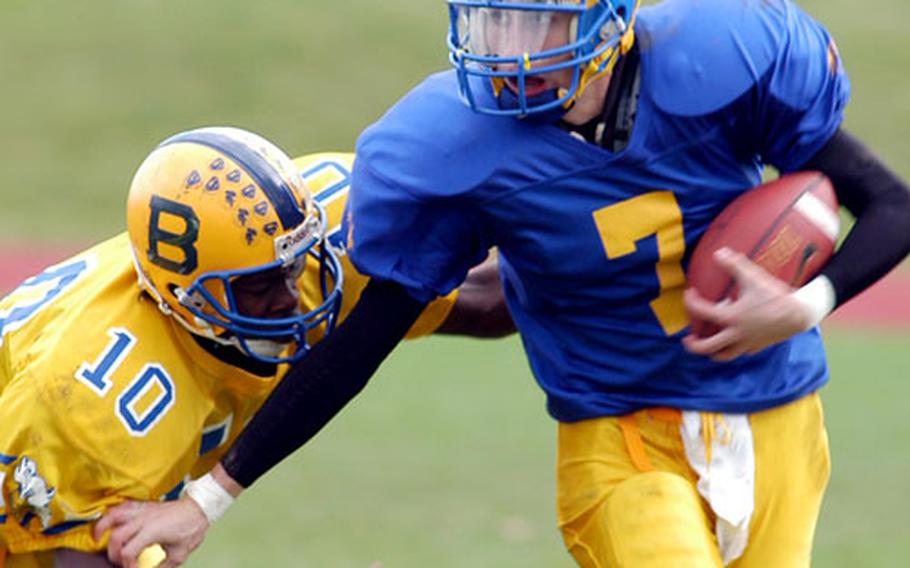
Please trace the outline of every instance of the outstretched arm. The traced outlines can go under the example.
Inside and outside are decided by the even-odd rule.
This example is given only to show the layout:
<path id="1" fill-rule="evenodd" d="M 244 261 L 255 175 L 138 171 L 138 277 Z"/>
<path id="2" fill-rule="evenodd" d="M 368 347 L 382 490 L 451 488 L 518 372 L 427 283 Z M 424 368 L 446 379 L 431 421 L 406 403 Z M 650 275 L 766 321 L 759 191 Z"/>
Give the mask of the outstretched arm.
<path id="1" fill-rule="evenodd" d="M 162 567 L 177 566 L 201 542 L 209 524 L 242 489 L 249 486 L 264 473 L 310 439 L 363 388 L 380 364 L 394 348 L 425 307 L 425 303 L 415 300 L 400 284 L 384 281 L 371 281 L 348 317 L 335 331 L 313 347 L 309 354 L 291 368 L 211 474 L 200 481 L 205 485 L 194 485 L 195 492 L 188 489 L 190 496 L 165 505 L 145 504 L 133 512 L 118 508 L 112 509 L 96 526 L 96 539 L 112 528 L 108 554 L 113 562 L 132 568 L 140 551 L 151 544 L 160 543 L 169 554 Z"/>
<path id="2" fill-rule="evenodd" d="M 685 346 L 692 352 L 708 355 L 719 360 L 729 360 L 745 353 L 753 353 L 815 325 L 833 309 L 849 300 L 886 274 L 910 253 L 910 188 L 859 140 L 841 127 L 825 146 L 800 169 L 822 171 L 831 179 L 841 204 L 857 219 L 838 250 L 816 278 L 797 291 L 775 278 L 738 253 L 721 254 L 716 260 L 735 277 L 741 293 L 736 301 L 716 304 L 709 302 L 690 289 L 685 294 L 685 305 L 691 314 L 716 324 L 722 329 L 711 337 L 699 338 L 691 334 L 684 339 Z"/>
<path id="3" fill-rule="evenodd" d="M 377 368 L 400 341 L 425 307 L 425 303 L 414 299 L 405 288 L 396 283 L 376 280 L 370 282 L 347 319 L 289 371 L 221 461 L 227 473 L 243 487 L 248 487 L 264 473 L 311 438 L 364 387 Z"/>

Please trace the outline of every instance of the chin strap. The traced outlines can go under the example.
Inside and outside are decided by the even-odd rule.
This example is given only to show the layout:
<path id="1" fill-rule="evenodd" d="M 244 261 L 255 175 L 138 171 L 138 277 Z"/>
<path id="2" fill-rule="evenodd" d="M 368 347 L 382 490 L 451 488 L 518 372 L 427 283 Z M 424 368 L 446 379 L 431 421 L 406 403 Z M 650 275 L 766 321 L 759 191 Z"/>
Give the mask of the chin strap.
<path id="1" fill-rule="evenodd" d="M 505 86 L 505 82 L 503 78 L 498 76 L 494 76 L 490 78 L 494 95 L 498 99 L 501 95 Z"/>
<path id="2" fill-rule="evenodd" d="M 246 344 L 246 351 L 243 347 L 240 340 L 234 335 L 232 344 L 238 349 L 245 354 L 247 350 L 261 357 L 268 357 L 277 358 L 285 352 L 290 344 L 261 338 L 248 338 L 241 342 Z"/>
<path id="3" fill-rule="evenodd" d="M 575 102 L 585 91 L 587 86 L 600 77 L 612 71 L 621 56 L 629 52 L 634 45 L 635 35 L 631 22 L 626 31 L 622 35 L 616 46 L 606 50 L 602 54 L 588 62 L 579 79 L 579 86 L 572 97 L 566 100 L 563 106 L 567 109 L 571 108 Z M 565 93 L 561 90 L 560 97 Z"/>

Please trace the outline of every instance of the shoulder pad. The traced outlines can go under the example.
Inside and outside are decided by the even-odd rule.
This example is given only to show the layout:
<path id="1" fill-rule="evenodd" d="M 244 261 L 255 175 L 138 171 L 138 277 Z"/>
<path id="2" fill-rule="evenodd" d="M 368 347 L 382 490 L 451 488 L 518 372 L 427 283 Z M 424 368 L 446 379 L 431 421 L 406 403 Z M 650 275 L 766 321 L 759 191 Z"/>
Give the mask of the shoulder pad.
<path id="1" fill-rule="evenodd" d="M 357 143 L 357 161 L 367 165 L 372 172 L 419 198 L 451 197 L 463 194 L 477 187 L 494 176 L 500 164 L 507 161 L 507 154 L 520 151 L 512 141 L 521 140 L 528 126 L 510 117 L 494 117 L 474 112 L 459 99 L 455 72 L 443 72 L 431 76 L 400 100 L 377 122 L 364 131 Z"/>
<path id="2" fill-rule="evenodd" d="M 787 22 L 792 7 L 785 0 L 669 0 L 659 5 L 641 10 L 636 28 L 641 46 L 645 80 L 649 81 L 649 95 L 661 110 L 676 115 L 695 116 L 713 112 L 733 101 L 754 85 L 776 60 L 787 35 Z"/>

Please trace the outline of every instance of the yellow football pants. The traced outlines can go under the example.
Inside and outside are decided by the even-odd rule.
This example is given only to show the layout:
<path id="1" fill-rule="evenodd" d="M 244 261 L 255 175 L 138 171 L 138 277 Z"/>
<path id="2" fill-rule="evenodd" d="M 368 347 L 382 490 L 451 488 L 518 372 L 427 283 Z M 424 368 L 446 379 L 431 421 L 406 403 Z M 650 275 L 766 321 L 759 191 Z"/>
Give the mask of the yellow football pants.
<path id="1" fill-rule="evenodd" d="M 557 495 L 558 522 L 567 547 L 581 567 L 679 568 L 723 566 L 714 532 L 715 516 L 696 488 L 697 476 L 688 464 L 680 432 L 681 413 L 675 409 L 655 408 L 620 417 L 605 417 L 558 425 Z M 729 565 L 735 568 L 784 568 L 809 566 L 814 531 L 830 469 L 829 449 L 820 399 L 817 392 L 783 406 L 749 415 L 755 458 L 754 509 L 750 523 L 748 544 L 744 553 Z"/>

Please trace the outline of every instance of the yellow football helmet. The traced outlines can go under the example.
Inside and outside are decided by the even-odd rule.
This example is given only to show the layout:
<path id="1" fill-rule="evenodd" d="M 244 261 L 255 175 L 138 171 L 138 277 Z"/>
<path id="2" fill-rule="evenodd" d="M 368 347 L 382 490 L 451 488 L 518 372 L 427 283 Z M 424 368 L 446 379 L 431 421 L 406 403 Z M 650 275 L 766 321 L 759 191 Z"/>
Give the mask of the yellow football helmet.
<path id="1" fill-rule="evenodd" d="M 324 210 L 312 199 L 291 159 L 274 145 L 258 135 L 237 128 L 213 127 L 184 131 L 163 141 L 142 163 L 132 181 L 127 204 L 128 230 L 141 287 L 153 297 L 163 312 L 175 318 L 190 331 L 223 344 L 232 344 L 252 358 L 273 363 L 297 360 L 308 351 L 307 330 L 324 324 L 326 334 L 333 328 L 340 307 L 342 272 L 338 257 L 325 240 L 326 218 Z M 307 254 L 318 259 L 323 303 L 309 312 L 279 317 L 261 317 L 240 313 L 231 282 L 239 277 L 277 269 L 282 271 L 289 287 L 296 291 L 296 282 L 306 263 Z M 287 342 L 296 342 L 298 348 L 288 355 Z"/>

